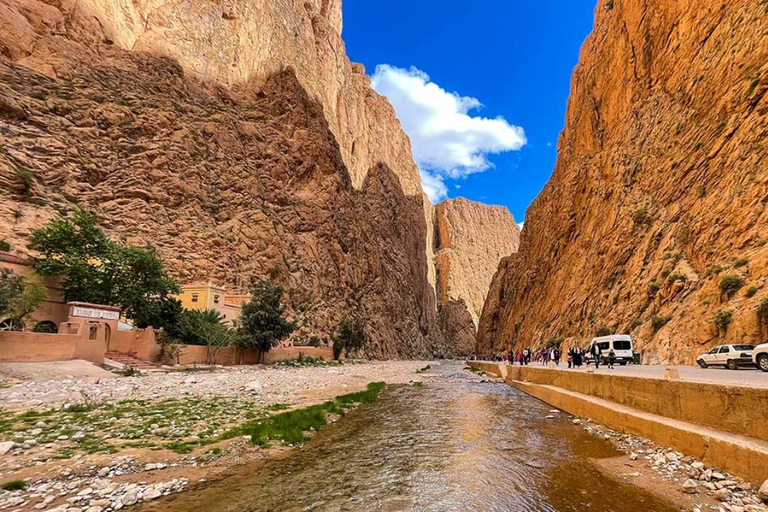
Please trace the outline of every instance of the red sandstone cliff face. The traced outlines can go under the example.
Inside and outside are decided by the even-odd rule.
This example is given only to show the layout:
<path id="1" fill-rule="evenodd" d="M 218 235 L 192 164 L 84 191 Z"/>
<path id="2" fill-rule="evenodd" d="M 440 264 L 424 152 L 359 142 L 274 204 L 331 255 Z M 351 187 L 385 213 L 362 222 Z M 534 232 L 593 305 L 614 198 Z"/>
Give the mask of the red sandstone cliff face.
<path id="1" fill-rule="evenodd" d="M 694 0 L 674 2 L 663 0 L 599 0 L 593 34 L 586 40 L 573 79 L 565 126 L 558 145 L 559 157 L 551 180 L 528 211 L 519 254 L 503 260 L 495 277 L 479 324 L 478 349 L 482 351 L 543 341 L 557 335 L 586 340 L 601 326 L 632 333 L 647 362 L 691 362 L 696 354 L 717 343 L 760 343 L 766 334 L 757 319 L 756 306 L 767 297 L 768 249 L 768 174 L 764 170 L 768 108 L 768 19 L 764 2 Z M 744 278 L 745 286 L 729 298 L 718 289 L 723 275 Z M 713 319 L 718 311 L 733 311 L 733 319 L 726 331 L 716 329 Z"/>
<path id="2" fill-rule="evenodd" d="M 370 354 L 377 357 L 451 355 L 440 331 L 433 287 L 427 215 L 432 212 L 422 193 L 408 143 L 387 101 L 371 91 L 361 70 L 349 64 L 339 44 L 340 12 L 337 2 L 225 4 L 146 4 L 152 13 L 134 16 L 136 7 L 98 2 L 49 4 L 33 0 L 0 0 L 0 239 L 9 240 L 15 252 L 23 252 L 30 232 L 54 216 L 65 214 L 77 204 L 98 212 L 110 234 L 135 244 L 150 242 L 159 248 L 173 274 L 183 282 L 207 280 L 245 287 L 251 277 L 270 277 L 286 285 L 292 310 L 304 331 L 327 334 L 342 317 L 355 314 L 365 318 L 371 339 Z M 232 38 L 248 36 L 253 45 L 227 46 Z M 216 51 L 240 60 L 222 63 L 216 60 Z M 235 20 L 238 30 L 220 29 Z"/>

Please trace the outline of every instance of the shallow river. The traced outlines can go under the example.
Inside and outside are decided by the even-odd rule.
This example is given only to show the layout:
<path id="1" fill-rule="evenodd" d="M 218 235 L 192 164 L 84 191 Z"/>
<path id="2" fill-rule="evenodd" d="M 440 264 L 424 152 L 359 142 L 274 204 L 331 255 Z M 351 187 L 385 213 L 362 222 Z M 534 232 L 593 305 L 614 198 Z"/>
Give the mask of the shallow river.
<path id="1" fill-rule="evenodd" d="M 648 494 L 599 474 L 586 459 L 619 455 L 610 444 L 572 425 L 564 413 L 556 414 L 557 420 L 545 419 L 551 407 L 504 384 L 479 382 L 461 370 L 463 365 L 447 364 L 433 371 L 440 377 L 420 388 L 405 386 L 386 390 L 377 403 L 362 406 L 319 433 L 312 441 L 285 458 L 255 465 L 247 475 L 231 477 L 202 490 L 183 494 L 155 505 L 151 510 L 184 512 L 331 511 L 516 511 L 663 512 L 676 510 Z"/>

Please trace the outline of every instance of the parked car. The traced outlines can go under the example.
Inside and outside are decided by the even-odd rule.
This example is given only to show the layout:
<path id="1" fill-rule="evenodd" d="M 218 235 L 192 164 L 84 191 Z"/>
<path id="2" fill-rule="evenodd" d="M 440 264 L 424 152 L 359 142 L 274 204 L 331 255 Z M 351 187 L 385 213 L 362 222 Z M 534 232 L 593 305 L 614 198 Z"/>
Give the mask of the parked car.
<path id="1" fill-rule="evenodd" d="M 585 358 L 585 362 L 592 363 L 592 346 L 597 343 L 600 348 L 602 355 L 601 364 L 607 364 L 610 350 L 613 348 L 616 358 L 616 363 L 623 365 L 634 361 L 633 343 L 630 335 L 616 335 L 612 335 L 594 338 L 585 350 L 586 354 Z"/>
<path id="2" fill-rule="evenodd" d="M 768 372 L 768 343 L 764 343 L 755 347 L 753 351 L 753 359 L 754 363 L 758 368 L 764 372 Z"/>
<path id="3" fill-rule="evenodd" d="M 701 368 L 707 368 L 710 366 L 722 366 L 734 370 L 740 367 L 746 366 L 750 367 L 754 365 L 753 358 L 753 351 L 755 347 L 751 345 L 721 345 L 715 347 L 708 352 L 698 357 L 697 362 Z"/>

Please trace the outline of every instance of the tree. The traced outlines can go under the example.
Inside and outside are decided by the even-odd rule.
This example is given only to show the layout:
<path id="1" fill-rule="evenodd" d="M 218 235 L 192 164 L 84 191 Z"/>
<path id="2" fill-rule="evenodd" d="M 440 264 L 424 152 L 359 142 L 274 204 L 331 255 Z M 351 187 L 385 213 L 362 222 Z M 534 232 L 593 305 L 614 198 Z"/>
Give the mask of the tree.
<path id="1" fill-rule="evenodd" d="M 132 319 L 136 327 L 142 328 L 152 327 L 156 329 L 162 329 L 167 333 L 177 331 L 180 318 L 184 311 L 181 301 L 174 298 L 167 297 L 167 298 L 151 301 L 146 307 L 139 310 Z"/>
<path id="2" fill-rule="evenodd" d="M 258 281 L 255 285 L 251 300 L 242 307 L 239 332 L 241 342 L 243 346 L 260 349 L 260 358 L 279 343 L 283 339 L 287 338 L 296 327 L 294 323 L 290 322 L 284 317 L 285 309 L 282 303 L 283 291 L 282 286 L 276 285 L 270 281 Z"/>
<path id="3" fill-rule="evenodd" d="M 198 335 L 208 349 L 207 352 L 207 364 L 211 365 L 215 364 L 217 355 L 221 349 L 234 345 L 237 341 L 237 333 L 227 326 L 218 322 L 210 322 L 201 317 L 198 329 Z"/>
<path id="4" fill-rule="evenodd" d="M 35 271 L 42 275 L 63 277 L 62 285 L 65 301 L 78 301 L 120 306 L 127 318 L 141 318 L 142 323 L 166 310 L 169 296 L 181 292 L 178 283 L 168 276 L 154 247 L 123 246 L 111 241 L 98 226 L 96 216 L 77 208 L 71 218 L 54 219 L 46 226 L 33 232 L 31 248 L 41 253 L 42 257 L 35 262 Z"/>
<path id="5" fill-rule="evenodd" d="M 0 269 L 0 320 L 5 319 L 11 320 L 4 328 L 15 330 L 23 330 L 28 316 L 35 311 L 48 296 L 46 289 L 42 284 L 30 281 L 8 269 Z"/>
<path id="6" fill-rule="evenodd" d="M 333 351 L 334 359 L 338 360 L 344 351 L 347 355 L 358 350 L 362 349 L 367 342 L 367 335 L 365 334 L 364 327 L 361 321 L 357 319 L 344 319 L 337 325 L 337 332 L 332 336 L 333 346 Z"/>

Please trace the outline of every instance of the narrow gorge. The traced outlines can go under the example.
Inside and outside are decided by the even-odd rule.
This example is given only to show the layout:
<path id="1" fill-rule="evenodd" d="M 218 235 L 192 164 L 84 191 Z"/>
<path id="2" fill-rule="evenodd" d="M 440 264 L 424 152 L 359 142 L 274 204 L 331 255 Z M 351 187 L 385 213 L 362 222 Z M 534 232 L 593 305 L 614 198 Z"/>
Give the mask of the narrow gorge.
<path id="1" fill-rule="evenodd" d="M 582 48 L 579 63 L 573 75 L 564 131 L 558 142 L 558 160 L 551 179 L 528 210 L 519 253 L 503 260 L 495 277 L 479 324 L 478 351 L 483 352 L 540 344 L 556 336 L 584 343 L 602 328 L 632 334 L 646 363 L 692 363 L 696 355 L 719 343 L 762 343 L 766 333 L 768 261 L 768 175 L 764 169 L 768 123 L 768 19 L 764 2 L 725 1 L 601 0 L 596 8 L 594 29 Z"/>

